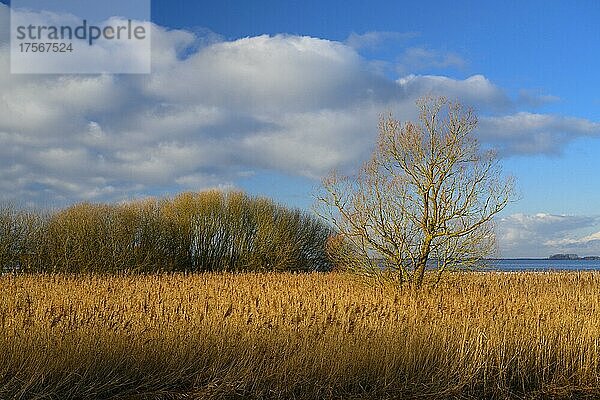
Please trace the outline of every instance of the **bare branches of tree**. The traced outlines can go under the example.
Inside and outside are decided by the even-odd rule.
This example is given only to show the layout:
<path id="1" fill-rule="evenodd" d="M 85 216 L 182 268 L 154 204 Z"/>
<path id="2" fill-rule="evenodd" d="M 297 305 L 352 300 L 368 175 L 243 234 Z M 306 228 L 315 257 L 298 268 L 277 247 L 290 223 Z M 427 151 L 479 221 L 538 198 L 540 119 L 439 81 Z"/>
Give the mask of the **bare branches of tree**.
<path id="1" fill-rule="evenodd" d="M 419 121 L 402 123 L 391 116 L 380 118 L 378 144 L 370 160 L 364 164 L 355 176 L 341 176 L 334 171 L 324 179 L 318 198 L 320 202 L 320 213 L 332 223 L 354 252 L 353 264 L 363 270 L 378 271 L 383 264 L 398 271 L 401 280 L 421 287 L 427 266 L 433 268 L 440 274 L 451 268 L 471 264 L 491 254 L 495 248 L 493 217 L 507 205 L 513 192 L 513 180 L 503 177 L 496 155 L 491 151 L 482 152 L 473 131 L 477 125 L 477 117 L 471 109 L 443 98 L 423 98 L 416 103 L 419 109 Z M 357 263 L 356 255 L 360 255 L 361 262 Z"/>

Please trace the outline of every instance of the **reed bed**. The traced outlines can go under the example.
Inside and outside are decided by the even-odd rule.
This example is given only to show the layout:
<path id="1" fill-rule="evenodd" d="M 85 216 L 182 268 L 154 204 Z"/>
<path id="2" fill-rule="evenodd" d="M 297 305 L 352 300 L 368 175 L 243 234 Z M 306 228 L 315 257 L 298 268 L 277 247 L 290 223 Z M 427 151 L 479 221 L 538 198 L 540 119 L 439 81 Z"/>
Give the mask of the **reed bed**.
<path id="1" fill-rule="evenodd" d="M 436 289 L 425 288 L 417 293 L 388 283 L 376 284 L 348 274 L 226 273 L 139 275 L 5 275 L 0 277 L 0 398 L 70 399 L 283 398 L 306 399 L 329 398 L 592 398 L 600 396 L 600 272 L 578 273 L 454 273 Z"/>

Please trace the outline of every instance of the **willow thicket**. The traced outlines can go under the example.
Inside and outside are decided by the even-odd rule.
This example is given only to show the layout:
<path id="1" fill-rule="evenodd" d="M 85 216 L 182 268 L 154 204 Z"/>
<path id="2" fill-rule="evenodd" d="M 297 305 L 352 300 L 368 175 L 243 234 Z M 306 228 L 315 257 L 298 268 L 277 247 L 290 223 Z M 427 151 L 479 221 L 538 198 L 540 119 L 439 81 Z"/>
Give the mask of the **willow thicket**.
<path id="1" fill-rule="evenodd" d="M 100 204 L 82 203 L 52 213 L 37 213 L 6 207 L 0 208 L 0 264 L 4 270 L 26 272 L 120 272 L 125 271 L 146 272 L 263 271 L 317 271 L 331 269 L 325 247 L 332 230 L 316 217 L 302 211 L 289 209 L 263 198 L 256 198 L 237 192 L 208 191 L 199 193 L 185 193 L 172 198 L 135 201 L 122 204 Z"/>

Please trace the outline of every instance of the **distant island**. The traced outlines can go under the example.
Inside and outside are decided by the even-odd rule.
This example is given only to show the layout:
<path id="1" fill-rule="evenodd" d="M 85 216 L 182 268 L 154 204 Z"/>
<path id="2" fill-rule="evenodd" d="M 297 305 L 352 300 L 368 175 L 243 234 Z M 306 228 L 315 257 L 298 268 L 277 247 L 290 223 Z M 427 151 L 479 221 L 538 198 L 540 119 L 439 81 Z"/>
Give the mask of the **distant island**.
<path id="1" fill-rule="evenodd" d="M 600 256 L 590 256 L 580 257 L 576 254 L 556 254 L 549 257 L 550 260 L 600 260 Z"/>

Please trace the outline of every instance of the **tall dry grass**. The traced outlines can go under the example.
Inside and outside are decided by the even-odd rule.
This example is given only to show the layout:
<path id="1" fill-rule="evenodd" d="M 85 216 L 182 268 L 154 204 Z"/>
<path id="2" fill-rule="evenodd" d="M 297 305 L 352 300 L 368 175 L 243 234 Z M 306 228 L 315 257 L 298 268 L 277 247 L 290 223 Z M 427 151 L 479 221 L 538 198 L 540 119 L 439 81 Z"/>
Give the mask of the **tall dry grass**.
<path id="1" fill-rule="evenodd" d="M 300 398 L 531 398 L 600 396 L 600 273 L 479 273 L 453 274 L 435 290 L 411 291 L 387 285 L 373 285 L 346 274 L 227 274 L 107 276 L 77 275 L 7 275 L 0 277 L 0 398 Z"/>

